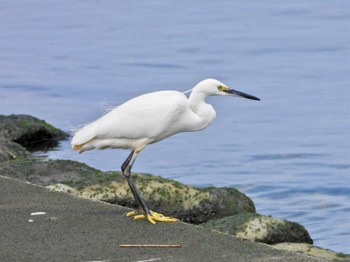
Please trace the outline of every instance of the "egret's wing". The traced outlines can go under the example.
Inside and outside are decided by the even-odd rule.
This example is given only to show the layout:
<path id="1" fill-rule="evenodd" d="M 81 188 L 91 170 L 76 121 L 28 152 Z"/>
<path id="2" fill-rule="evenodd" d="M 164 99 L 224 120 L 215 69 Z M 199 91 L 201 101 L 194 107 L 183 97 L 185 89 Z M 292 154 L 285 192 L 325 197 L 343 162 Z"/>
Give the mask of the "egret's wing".
<path id="1" fill-rule="evenodd" d="M 174 129 L 174 125 L 176 121 L 187 109 L 187 97 L 181 93 L 174 91 L 161 91 L 140 96 L 130 100 L 109 112 L 97 120 L 85 126 L 79 130 L 73 138 L 72 145 L 82 145 L 87 143 L 95 138 L 102 139 L 136 139 L 147 138 L 151 140 L 160 140 L 159 137 L 164 135 L 168 131 Z"/>
<path id="2" fill-rule="evenodd" d="M 174 122 L 180 117 L 187 104 L 187 98 L 179 92 L 165 91 L 147 94 L 140 96 L 125 103 L 110 112 L 98 120 L 98 125 L 97 136 L 100 138 L 108 137 L 109 138 L 129 138 L 133 139 L 146 138 L 154 139 L 171 127 Z"/>

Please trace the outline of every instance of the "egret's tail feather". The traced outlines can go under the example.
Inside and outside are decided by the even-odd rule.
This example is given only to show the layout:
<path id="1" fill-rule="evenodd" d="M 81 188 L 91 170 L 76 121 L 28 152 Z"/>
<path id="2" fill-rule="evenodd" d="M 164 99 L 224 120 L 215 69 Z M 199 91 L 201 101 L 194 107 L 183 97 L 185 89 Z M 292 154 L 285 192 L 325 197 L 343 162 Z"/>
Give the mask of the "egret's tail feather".
<path id="1" fill-rule="evenodd" d="M 74 150 L 79 151 L 79 153 L 81 153 L 85 151 L 90 150 L 96 147 L 93 146 L 95 145 L 93 145 L 88 144 L 94 140 L 94 139 L 93 137 L 92 139 L 84 143 L 79 144 L 77 143 L 71 143 L 73 151 Z"/>
<path id="2" fill-rule="evenodd" d="M 93 140 L 94 140 L 96 136 L 96 132 L 94 123 L 92 123 L 87 125 L 86 125 L 79 129 L 74 135 L 71 142 L 72 149 L 80 152 L 81 153 L 87 150 L 85 146 Z"/>
<path id="3" fill-rule="evenodd" d="M 80 151 L 82 149 L 83 145 L 72 145 L 72 149 L 78 151 Z"/>

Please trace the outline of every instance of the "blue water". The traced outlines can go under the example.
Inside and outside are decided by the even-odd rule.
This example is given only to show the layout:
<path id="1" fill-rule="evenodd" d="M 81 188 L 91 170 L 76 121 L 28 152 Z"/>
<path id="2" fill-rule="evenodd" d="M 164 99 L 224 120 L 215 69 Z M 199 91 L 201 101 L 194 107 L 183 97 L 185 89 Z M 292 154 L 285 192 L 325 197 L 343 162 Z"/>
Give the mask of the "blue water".
<path id="1" fill-rule="evenodd" d="M 261 102 L 225 97 L 216 97 L 209 100 L 217 110 L 217 118 L 210 128 L 198 133 L 180 134 L 145 149 L 135 163 L 134 170 L 158 175 L 196 186 L 236 186 L 254 200 L 258 212 L 302 223 L 309 231 L 316 245 L 350 254 L 350 50 L 350 2 L 345 0 L 291 1 L 186 1 L 175 3 L 167 1 L 100 1 L 66 0 L 58 1 L 29 0 L 25 1 L 0 1 L 0 114 L 24 113 L 34 115 L 67 131 L 72 127 L 91 121 L 100 116 L 105 104 L 117 105 L 137 95 L 163 89 L 187 90 L 201 80 L 210 77 L 216 78 L 233 88 L 260 97 Z M 38 152 L 52 158 L 79 160 L 101 170 L 117 170 L 129 152 L 119 150 L 91 151 L 80 155 L 70 149 L 68 140 L 51 152 Z"/>

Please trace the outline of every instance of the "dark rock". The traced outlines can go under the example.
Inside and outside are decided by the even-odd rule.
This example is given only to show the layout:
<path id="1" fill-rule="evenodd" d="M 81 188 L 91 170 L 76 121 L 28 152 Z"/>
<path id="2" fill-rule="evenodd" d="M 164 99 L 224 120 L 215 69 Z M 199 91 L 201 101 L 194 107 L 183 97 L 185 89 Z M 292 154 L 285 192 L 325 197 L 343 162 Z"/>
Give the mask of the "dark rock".
<path id="1" fill-rule="evenodd" d="M 17 143 L 11 141 L 0 137 L 0 162 L 3 161 L 13 160 L 16 159 L 21 158 L 30 157 L 30 153 L 27 150 Z"/>
<path id="2" fill-rule="evenodd" d="M 11 115 L 7 116 L 3 115 L 0 115 L 0 137 L 7 139 L 20 144 L 23 146 L 27 146 L 39 143 L 50 141 L 55 141 L 63 139 L 68 137 L 68 134 L 52 126 L 44 121 L 34 117 L 27 115 Z"/>
<path id="3" fill-rule="evenodd" d="M 307 243 L 312 244 L 313 242 L 309 234 L 305 228 L 298 223 L 267 216 L 263 216 L 258 214 L 248 213 L 242 213 L 240 214 L 210 221 L 201 225 L 211 228 L 247 239 L 258 242 L 262 242 L 268 244 L 274 244 L 286 242 L 303 243 Z"/>
<path id="4" fill-rule="evenodd" d="M 0 163 L 0 171 L 8 176 L 27 181 L 38 185 L 45 186 L 58 183 L 62 183 L 75 186 L 79 188 L 80 187 L 90 183 L 97 180 L 100 182 L 103 178 L 102 171 L 96 170 L 80 162 L 65 160 L 53 160 L 43 161 L 40 159 L 33 157 L 28 158 L 19 158 L 11 161 Z"/>

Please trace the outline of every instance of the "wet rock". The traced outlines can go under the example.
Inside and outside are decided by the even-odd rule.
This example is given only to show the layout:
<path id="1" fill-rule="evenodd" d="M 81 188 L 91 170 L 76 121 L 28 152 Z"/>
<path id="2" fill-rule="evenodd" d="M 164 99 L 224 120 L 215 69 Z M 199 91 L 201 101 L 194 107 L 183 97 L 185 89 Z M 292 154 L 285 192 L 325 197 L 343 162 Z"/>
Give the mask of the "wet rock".
<path id="1" fill-rule="evenodd" d="M 339 253 L 326 249 L 321 248 L 310 244 L 302 243 L 279 243 L 281 244 L 277 244 L 273 245 L 274 248 L 290 251 L 302 253 L 306 254 L 310 256 L 319 258 L 324 259 L 328 261 L 350 261 L 350 255 L 341 253 Z"/>
<path id="2" fill-rule="evenodd" d="M 50 141 L 55 141 L 69 137 L 68 134 L 52 126 L 44 121 L 29 115 L 11 115 L 7 116 L 3 115 L 0 115 L 0 137 L 7 139 L 20 144 L 23 146 L 27 146 L 39 143 Z"/>
<path id="3" fill-rule="evenodd" d="M 250 213 L 241 213 L 241 214 L 214 220 L 213 220 L 201 225 L 234 235 L 239 237 L 253 241 L 269 244 L 273 244 L 287 242 L 308 243 L 312 244 L 313 242 L 307 230 L 300 224 L 277 218 Z"/>
<path id="4" fill-rule="evenodd" d="M 4 161 L 12 160 L 20 158 L 30 157 L 30 153 L 27 150 L 17 143 L 11 141 L 7 139 L 3 138 L 0 137 L 0 162 L 3 161 Z"/>
<path id="5" fill-rule="evenodd" d="M 198 224 L 212 219 L 237 214 L 243 212 L 255 212 L 255 208 L 253 202 L 246 196 L 235 189 L 227 188 L 216 188 L 200 189 L 188 186 L 175 181 L 155 176 L 144 174 L 134 174 L 133 179 L 150 208 L 168 215 L 174 216 L 184 221 Z M 45 186 L 58 184 L 62 184 L 74 188 L 69 193 L 91 199 L 100 200 L 107 202 L 135 208 L 136 204 L 125 178 L 118 172 L 104 172 L 92 168 L 84 164 L 75 161 L 63 160 L 55 160 L 43 161 L 33 158 L 29 159 L 18 159 L 6 162 L 0 164 L 0 171 L 10 176 L 25 180 L 35 184 Z M 51 191 L 57 188 L 61 192 L 62 186 L 50 187 Z"/>
<path id="6" fill-rule="evenodd" d="M 78 187 L 87 183 L 92 179 L 97 179 L 98 174 L 102 173 L 101 171 L 94 169 L 84 164 L 75 161 L 63 160 L 53 160 L 43 161 L 40 159 L 33 157 L 28 158 L 21 158 L 10 161 L 0 163 L 0 172 L 8 176 L 27 181 L 37 185 L 46 186 L 60 183 L 68 185 L 68 186 L 73 185 Z"/>
<path id="7" fill-rule="evenodd" d="M 254 203 L 242 193 L 238 193 L 231 189 L 225 188 L 219 188 L 214 191 L 210 190 L 200 189 L 188 186 L 172 180 L 145 174 L 134 174 L 134 182 L 147 203 L 150 209 L 159 212 L 176 217 L 184 221 L 197 224 L 212 219 L 247 211 L 255 212 Z M 79 189 L 78 194 L 86 198 L 96 199 L 131 207 L 135 208 L 137 207 L 128 185 L 125 179 L 118 181 L 111 181 L 107 184 L 103 185 L 99 184 L 84 187 Z"/>

